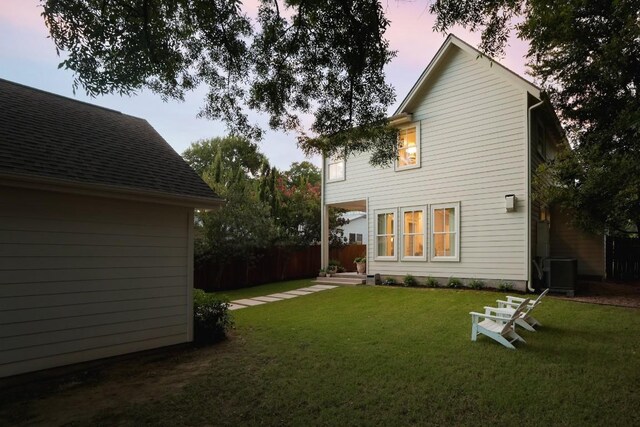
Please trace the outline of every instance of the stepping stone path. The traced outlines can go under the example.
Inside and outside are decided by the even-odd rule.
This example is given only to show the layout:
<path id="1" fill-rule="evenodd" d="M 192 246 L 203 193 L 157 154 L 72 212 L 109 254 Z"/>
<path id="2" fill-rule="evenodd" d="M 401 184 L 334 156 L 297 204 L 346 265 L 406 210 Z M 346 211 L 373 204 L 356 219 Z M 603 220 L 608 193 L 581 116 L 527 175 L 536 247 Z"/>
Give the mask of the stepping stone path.
<path id="1" fill-rule="evenodd" d="M 306 287 L 280 293 L 276 293 L 264 296 L 235 300 L 230 302 L 229 308 L 231 311 L 258 305 L 294 298 L 301 296 L 308 295 L 314 293 L 335 288 L 338 286 L 328 285 L 313 285 L 315 286 Z"/>

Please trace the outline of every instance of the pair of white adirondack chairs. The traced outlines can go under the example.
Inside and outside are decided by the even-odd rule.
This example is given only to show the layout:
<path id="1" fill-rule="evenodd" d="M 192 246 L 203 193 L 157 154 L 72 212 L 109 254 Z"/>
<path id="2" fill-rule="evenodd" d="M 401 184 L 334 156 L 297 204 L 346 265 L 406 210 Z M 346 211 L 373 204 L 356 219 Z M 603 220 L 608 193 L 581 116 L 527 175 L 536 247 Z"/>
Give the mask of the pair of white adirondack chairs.
<path id="1" fill-rule="evenodd" d="M 545 289 L 536 300 L 532 301 L 527 298 L 508 296 L 506 301 L 501 300 L 497 300 L 498 307 L 491 307 L 485 306 L 485 313 L 471 312 L 472 320 L 472 325 L 471 340 L 475 342 L 479 333 L 493 339 L 510 349 L 515 349 L 513 342 L 518 341 L 525 342 L 525 340 L 515 332 L 515 324 L 529 331 L 535 331 L 534 326 L 542 325 L 537 320 L 530 315 L 531 311 L 540 304 L 541 300 L 547 293 L 549 289 Z"/>

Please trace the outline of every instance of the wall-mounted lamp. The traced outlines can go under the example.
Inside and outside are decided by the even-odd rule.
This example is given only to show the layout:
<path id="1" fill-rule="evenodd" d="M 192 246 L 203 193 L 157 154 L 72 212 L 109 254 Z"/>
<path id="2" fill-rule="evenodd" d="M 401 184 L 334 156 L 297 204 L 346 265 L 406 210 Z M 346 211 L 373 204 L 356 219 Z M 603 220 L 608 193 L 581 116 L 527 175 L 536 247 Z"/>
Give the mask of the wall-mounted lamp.
<path id="1" fill-rule="evenodd" d="M 516 196 L 513 194 L 507 194 L 509 195 L 505 195 L 505 207 L 507 212 L 514 212 L 516 209 Z"/>

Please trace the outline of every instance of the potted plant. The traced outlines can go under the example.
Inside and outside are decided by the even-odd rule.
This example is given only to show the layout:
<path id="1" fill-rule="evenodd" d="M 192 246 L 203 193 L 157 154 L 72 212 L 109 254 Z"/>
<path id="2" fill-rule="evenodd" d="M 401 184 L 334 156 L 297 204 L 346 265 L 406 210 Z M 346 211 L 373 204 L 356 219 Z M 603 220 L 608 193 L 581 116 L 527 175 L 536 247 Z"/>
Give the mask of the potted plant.
<path id="1" fill-rule="evenodd" d="M 329 265 L 326 269 L 326 273 L 328 277 L 331 277 L 337 273 L 337 266 L 335 265 Z"/>
<path id="2" fill-rule="evenodd" d="M 326 277 L 326 270 L 323 268 L 322 268 L 319 270 L 318 277 Z"/>
<path id="3" fill-rule="evenodd" d="M 358 275 L 359 274 L 365 274 L 366 272 L 366 257 L 357 257 L 353 260 L 356 265 Z"/>

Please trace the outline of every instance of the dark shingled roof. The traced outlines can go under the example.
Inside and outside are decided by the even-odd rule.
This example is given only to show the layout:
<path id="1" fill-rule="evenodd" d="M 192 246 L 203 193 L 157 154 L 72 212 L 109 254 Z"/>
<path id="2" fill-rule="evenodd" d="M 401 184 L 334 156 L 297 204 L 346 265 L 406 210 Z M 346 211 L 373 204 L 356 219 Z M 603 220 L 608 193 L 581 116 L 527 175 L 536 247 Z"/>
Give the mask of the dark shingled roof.
<path id="1" fill-rule="evenodd" d="M 118 187 L 124 190 L 133 190 L 182 197 L 217 198 L 215 194 L 177 153 L 167 143 L 146 120 L 123 114 L 119 112 L 42 91 L 0 79 L 0 174 L 14 174 L 66 180 L 82 184 L 98 184 Z"/>

